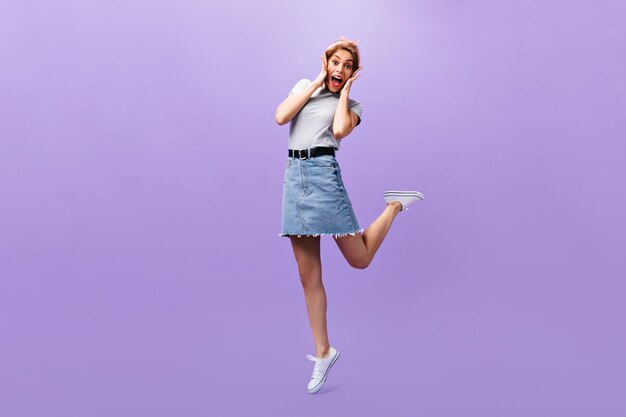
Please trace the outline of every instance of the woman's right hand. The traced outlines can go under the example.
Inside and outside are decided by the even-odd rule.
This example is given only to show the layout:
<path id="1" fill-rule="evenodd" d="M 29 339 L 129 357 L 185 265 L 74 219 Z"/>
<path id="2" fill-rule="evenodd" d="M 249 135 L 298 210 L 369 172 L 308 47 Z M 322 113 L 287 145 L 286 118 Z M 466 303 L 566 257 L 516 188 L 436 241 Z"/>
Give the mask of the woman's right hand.
<path id="1" fill-rule="evenodd" d="M 321 71 L 313 83 L 315 86 L 319 88 L 324 86 L 326 80 L 327 74 L 327 62 L 326 55 L 325 53 L 321 55 L 322 67 Z"/>

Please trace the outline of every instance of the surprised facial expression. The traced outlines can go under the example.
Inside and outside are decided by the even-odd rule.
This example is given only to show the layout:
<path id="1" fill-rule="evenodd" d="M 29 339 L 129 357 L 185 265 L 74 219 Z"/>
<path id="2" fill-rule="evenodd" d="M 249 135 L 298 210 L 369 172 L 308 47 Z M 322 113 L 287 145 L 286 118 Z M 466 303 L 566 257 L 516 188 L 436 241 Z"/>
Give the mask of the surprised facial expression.
<path id="1" fill-rule="evenodd" d="M 352 76 L 353 71 L 353 63 L 352 54 L 346 50 L 338 49 L 329 59 L 327 65 L 327 77 L 326 84 L 331 92 L 334 93 L 340 92 L 347 80 Z"/>

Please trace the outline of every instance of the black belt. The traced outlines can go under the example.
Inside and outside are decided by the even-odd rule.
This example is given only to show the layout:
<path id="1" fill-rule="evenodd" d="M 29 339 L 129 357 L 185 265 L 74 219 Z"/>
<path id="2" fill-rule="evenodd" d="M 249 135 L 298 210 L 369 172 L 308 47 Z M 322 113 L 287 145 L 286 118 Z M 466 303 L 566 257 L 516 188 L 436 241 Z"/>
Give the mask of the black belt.
<path id="1" fill-rule="evenodd" d="M 328 155 L 335 156 L 335 147 L 315 147 L 315 148 L 296 150 L 289 149 L 288 153 L 289 157 L 292 157 L 301 159 L 305 159 L 324 155 Z"/>

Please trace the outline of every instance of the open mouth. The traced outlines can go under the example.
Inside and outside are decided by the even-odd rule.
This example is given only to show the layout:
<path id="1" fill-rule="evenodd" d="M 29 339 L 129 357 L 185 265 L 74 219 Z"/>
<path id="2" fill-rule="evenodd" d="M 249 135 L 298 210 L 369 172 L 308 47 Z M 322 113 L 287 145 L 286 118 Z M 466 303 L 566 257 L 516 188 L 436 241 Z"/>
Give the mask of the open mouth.
<path id="1" fill-rule="evenodd" d="M 331 78 L 331 83 L 333 87 L 339 87 L 341 84 L 343 80 L 339 77 L 333 76 Z"/>

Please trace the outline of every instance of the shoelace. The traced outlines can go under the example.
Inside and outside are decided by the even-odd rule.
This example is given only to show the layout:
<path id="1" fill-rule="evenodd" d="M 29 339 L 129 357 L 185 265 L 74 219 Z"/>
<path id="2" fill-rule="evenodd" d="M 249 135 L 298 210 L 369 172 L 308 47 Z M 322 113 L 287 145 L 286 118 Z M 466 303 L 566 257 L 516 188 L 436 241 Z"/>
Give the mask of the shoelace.
<path id="1" fill-rule="evenodd" d="M 306 358 L 311 361 L 315 362 L 315 367 L 314 365 L 313 373 L 311 379 L 316 379 L 322 376 L 322 365 L 323 359 L 320 359 L 315 357 L 311 355 L 307 355 Z"/>

